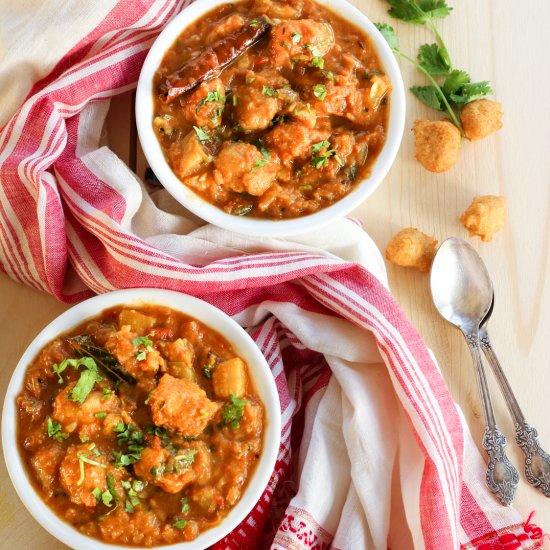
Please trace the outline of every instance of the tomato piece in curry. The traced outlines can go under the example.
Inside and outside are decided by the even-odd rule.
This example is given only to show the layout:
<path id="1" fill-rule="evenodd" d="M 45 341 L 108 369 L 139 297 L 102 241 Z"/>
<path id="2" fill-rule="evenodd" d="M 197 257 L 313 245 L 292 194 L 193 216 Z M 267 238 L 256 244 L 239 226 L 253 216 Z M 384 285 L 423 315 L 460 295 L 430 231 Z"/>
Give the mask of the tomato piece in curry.
<path id="1" fill-rule="evenodd" d="M 329 206 L 347 195 L 358 182 L 368 177 L 385 141 L 391 88 L 370 37 L 350 23 L 312 0 L 246 0 L 218 7 L 185 29 L 167 52 L 154 77 L 154 114 L 153 126 L 167 161 L 177 177 L 206 200 L 230 214 L 277 220 L 304 216 Z M 240 33 L 249 35 L 253 25 L 269 27 L 264 35 L 233 58 L 231 62 L 215 69 L 216 60 L 230 58 L 225 49 L 237 44 Z M 175 90 L 191 73 L 201 84 L 176 96 Z"/>
<path id="2" fill-rule="evenodd" d="M 165 307 L 145 305 L 138 308 L 114 307 L 54 340 L 44 347 L 27 370 L 23 389 L 17 399 L 19 447 L 36 490 L 55 513 L 84 534 L 106 542 L 126 545 L 155 546 L 192 540 L 205 530 L 220 523 L 240 499 L 262 451 L 265 411 L 248 374 L 248 367 L 224 337 L 193 318 Z"/>

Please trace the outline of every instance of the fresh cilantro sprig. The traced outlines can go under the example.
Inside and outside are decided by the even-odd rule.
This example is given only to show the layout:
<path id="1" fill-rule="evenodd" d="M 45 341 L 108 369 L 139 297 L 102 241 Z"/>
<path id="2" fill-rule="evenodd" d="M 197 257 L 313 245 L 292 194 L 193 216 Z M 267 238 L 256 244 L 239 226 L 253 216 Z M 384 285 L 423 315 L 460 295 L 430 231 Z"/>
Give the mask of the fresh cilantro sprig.
<path id="1" fill-rule="evenodd" d="M 387 0 L 391 7 L 388 12 L 391 17 L 413 24 L 428 26 L 436 37 L 436 43 L 422 45 L 419 49 L 416 61 L 400 49 L 398 38 L 392 26 L 382 23 L 375 24 L 386 40 L 394 53 L 412 63 L 430 80 L 430 86 L 414 86 L 409 89 L 421 101 L 430 107 L 440 111 L 447 111 L 452 121 L 464 136 L 464 132 L 458 115 L 463 105 L 493 93 L 487 81 L 472 83 L 469 73 L 454 68 L 447 48 L 433 20 L 446 18 L 451 12 L 452 8 L 446 4 L 446 0 Z"/>
<path id="2" fill-rule="evenodd" d="M 104 380 L 98 373 L 98 367 L 94 359 L 90 357 L 84 357 L 77 359 L 66 359 L 60 363 L 52 366 L 52 371 L 59 377 L 59 383 L 63 383 L 63 378 L 61 375 L 69 365 L 77 370 L 81 367 L 86 368 L 81 373 L 78 381 L 71 391 L 70 397 L 74 401 L 81 405 L 92 390 L 95 384 Z"/>
<path id="3" fill-rule="evenodd" d="M 430 28 L 436 37 L 438 43 L 443 57 L 449 65 L 452 65 L 448 51 L 442 38 L 436 27 L 434 19 L 442 19 L 450 15 L 453 8 L 447 5 L 445 0 L 387 0 L 391 7 L 387 12 L 391 17 L 413 24 L 426 25 Z"/>

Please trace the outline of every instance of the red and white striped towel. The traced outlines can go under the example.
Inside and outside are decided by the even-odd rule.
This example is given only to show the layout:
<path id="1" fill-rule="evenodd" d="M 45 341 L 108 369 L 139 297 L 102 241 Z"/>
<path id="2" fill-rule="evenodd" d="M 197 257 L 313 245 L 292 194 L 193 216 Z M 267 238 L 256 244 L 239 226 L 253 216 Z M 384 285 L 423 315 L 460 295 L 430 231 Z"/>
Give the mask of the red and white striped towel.
<path id="1" fill-rule="evenodd" d="M 484 465 L 439 372 L 423 342 L 386 289 L 383 263 L 373 243 L 353 221 L 343 219 L 328 230 L 290 240 L 256 239 L 231 234 L 209 226 L 199 228 L 173 205 L 163 191 L 150 194 L 132 172 L 102 144 L 102 130 L 109 98 L 133 88 L 149 46 L 162 27 L 189 2 L 179 0 L 36 2 L 35 14 L 23 13 L 17 2 L 9 0 L 3 10 L 1 43 L 6 53 L 0 64 L 0 183 L 0 266 L 11 278 L 67 301 L 78 301 L 92 294 L 125 287 L 166 287 L 202 297 L 232 315 L 250 331 L 271 365 L 280 393 L 283 415 L 282 443 L 276 469 L 262 499 L 247 519 L 215 548 L 315 548 L 366 549 L 539 548 L 542 530 L 521 520 L 516 511 L 499 506 L 484 486 Z"/>

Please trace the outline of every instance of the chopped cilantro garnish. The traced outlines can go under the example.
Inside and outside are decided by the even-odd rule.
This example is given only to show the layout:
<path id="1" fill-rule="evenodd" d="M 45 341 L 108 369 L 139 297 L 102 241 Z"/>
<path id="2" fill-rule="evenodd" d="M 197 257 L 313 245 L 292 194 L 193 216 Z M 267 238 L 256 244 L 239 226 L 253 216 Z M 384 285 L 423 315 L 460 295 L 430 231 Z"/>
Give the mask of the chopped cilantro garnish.
<path id="1" fill-rule="evenodd" d="M 187 449 L 180 451 L 182 452 L 173 458 L 176 463 L 176 470 L 185 468 L 186 469 L 190 468 L 193 463 L 195 459 L 195 455 L 198 451 L 195 449 Z"/>
<path id="2" fill-rule="evenodd" d="M 186 521 L 188 520 L 180 519 L 173 524 L 173 527 L 179 529 L 184 529 L 188 522 Z"/>
<path id="3" fill-rule="evenodd" d="M 320 100 L 323 101 L 326 97 L 327 93 L 326 86 L 323 84 L 316 84 L 313 88 L 314 95 Z"/>
<path id="4" fill-rule="evenodd" d="M 258 170 L 266 165 L 268 161 L 264 159 L 258 159 L 254 162 L 254 166 L 251 170 L 251 172 L 254 172 Z"/>
<path id="5" fill-rule="evenodd" d="M 105 469 L 108 467 L 104 464 L 88 458 L 88 453 L 82 453 L 77 455 L 79 462 L 80 477 L 77 483 L 78 486 L 82 485 L 85 478 L 85 474 L 84 463 L 85 463 Z"/>
<path id="6" fill-rule="evenodd" d="M 312 153 L 316 153 L 320 152 L 323 148 L 327 148 L 331 145 L 330 144 L 328 140 L 324 140 L 313 144 L 311 148 L 312 152 Z"/>
<path id="7" fill-rule="evenodd" d="M 332 82 L 334 82 L 335 78 L 334 73 L 331 71 L 322 71 L 322 73 L 326 78 Z"/>
<path id="8" fill-rule="evenodd" d="M 324 59 L 321 57 L 315 56 L 312 61 L 312 66 L 322 69 L 324 68 Z"/>
<path id="9" fill-rule="evenodd" d="M 301 34 L 300 34 L 296 32 L 291 35 L 292 41 L 294 44 L 298 44 L 300 42 L 301 38 Z"/>
<path id="10" fill-rule="evenodd" d="M 97 487 L 92 491 L 92 495 L 99 501 L 101 498 L 101 490 Z"/>
<path id="11" fill-rule="evenodd" d="M 199 127 L 195 126 L 193 126 L 194 129 L 198 138 L 200 142 L 208 141 L 211 139 L 210 138 L 206 132 Z"/>
<path id="12" fill-rule="evenodd" d="M 202 371 L 204 376 L 209 379 L 213 378 L 212 377 L 212 371 L 210 367 L 205 366 Z"/>
<path id="13" fill-rule="evenodd" d="M 70 434 L 62 432 L 62 427 L 59 423 L 55 422 L 49 417 L 47 417 L 47 432 L 49 437 L 54 439 L 60 442 L 68 438 Z"/>
<path id="14" fill-rule="evenodd" d="M 250 84 L 255 81 L 255 77 L 247 77 L 245 80 L 246 84 Z"/>
<path id="15" fill-rule="evenodd" d="M 142 350 L 138 351 L 134 354 L 135 358 L 139 361 L 143 361 L 145 360 L 147 356 L 147 352 L 145 350 Z"/>
<path id="16" fill-rule="evenodd" d="M 188 499 L 185 497 L 184 497 L 180 499 L 181 505 L 182 503 L 182 508 L 181 510 L 182 514 L 186 514 L 189 512 L 190 508 L 189 504 L 188 503 Z"/>
<path id="17" fill-rule="evenodd" d="M 262 91 L 263 94 L 269 97 L 277 97 L 277 93 L 275 89 L 271 86 L 263 86 Z"/>
<path id="18" fill-rule="evenodd" d="M 148 337 L 152 335 L 150 334 L 146 336 L 141 336 L 137 337 L 133 340 L 132 344 L 134 347 L 138 347 L 141 345 L 145 347 L 147 351 L 153 351 L 153 346 L 152 348 L 153 343 L 154 342 Z"/>
<path id="19" fill-rule="evenodd" d="M 103 419 L 106 417 L 107 413 L 103 411 L 100 411 L 94 415 L 96 418 Z"/>
<path id="20" fill-rule="evenodd" d="M 138 480 L 134 480 L 132 484 L 126 480 L 122 480 L 121 484 L 125 490 L 128 496 L 125 505 L 126 510 L 130 513 L 134 513 L 134 508 L 140 504 L 140 501 L 137 493 L 142 491 L 144 487 L 144 483 Z"/>
<path id="21" fill-rule="evenodd" d="M 133 424 L 129 424 L 127 425 L 120 421 L 115 427 L 115 432 L 117 433 L 118 445 L 126 447 L 126 452 L 113 452 L 115 466 L 120 467 L 128 466 L 139 461 L 141 457 L 141 452 L 144 448 L 143 441 L 143 433 Z"/>
<path id="22" fill-rule="evenodd" d="M 258 25 L 258 21 L 257 19 L 253 19 L 250 23 L 250 26 L 253 27 L 257 27 Z"/>
<path id="23" fill-rule="evenodd" d="M 314 58 L 319 57 L 321 57 L 321 54 L 317 46 L 316 45 L 312 45 L 308 44 L 303 47 L 310 52 Z"/>
<path id="24" fill-rule="evenodd" d="M 102 390 L 103 395 L 102 402 L 110 397 L 111 397 L 112 393 L 111 389 L 109 387 L 105 386 L 101 388 L 103 389 Z"/>
<path id="25" fill-rule="evenodd" d="M 233 430 L 239 427 L 241 422 L 245 406 L 247 402 L 245 399 L 240 399 L 231 394 L 230 397 L 230 403 L 226 403 L 222 412 L 222 417 L 224 425 L 229 425 Z"/>

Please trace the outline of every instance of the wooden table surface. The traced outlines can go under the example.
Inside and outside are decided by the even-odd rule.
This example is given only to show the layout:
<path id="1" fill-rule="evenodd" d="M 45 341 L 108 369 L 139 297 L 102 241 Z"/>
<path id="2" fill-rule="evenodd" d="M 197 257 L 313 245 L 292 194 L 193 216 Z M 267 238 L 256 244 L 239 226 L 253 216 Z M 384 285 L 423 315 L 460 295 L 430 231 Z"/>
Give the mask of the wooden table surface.
<path id="1" fill-rule="evenodd" d="M 404 227 L 415 226 L 441 240 L 452 235 L 468 238 L 457 218 L 476 194 L 502 194 L 508 198 L 509 211 L 506 228 L 490 243 L 469 239 L 486 263 L 494 283 L 496 298 L 495 309 L 490 325 L 493 342 L 527 419 L 538 429 L 541 441 L 550 452 L 550 401 L 547 393 L 550 389 L 550 285 L 545 284 L 550 272 L 550 103 L 547 96 L 550 89 L 550 42 L 547 38 L 547 23 L 550 19 L 550 2 L 535 0 L 521 10 L 513 0 L 454 0 L 455 12 L 439 25 L 456 66 L 468 70 L 475 80 L 490 80 L 505 111 L 504 130 L 480 143 L 465 143 L 457 167 L 444 174 L 434 175 L 424 170 L 413 158 L 413 140 L 409 130 L 416 117 L 432 116 L 410 94 L 405 135 L 396 163 L 378 191 L 354 212 L 382 250 L 395 232 Z M 452 394 L 464 413 L 477 443 L 483 432 L 480 403 L 469 353 L 459 333 L 437 317 L 429 293 L 429 279 L 424 273 L 387 266 L 392 290 L 437 357 Z M 49 296 L 19 285 L 0 274 L 0 347 L 5 355 L 0 375 L 0 389 L 5 390 L 13 369 L 23 351 L 42 327 L 68 307 Z M 3 460 L 0 465 L 0 548 L 41 549 L 55 550 L 66 547 L 47 534 L 30 516 L 13 491 Z M 132 130 L 132 95 L 128 94 L 112 101 L 107 130 L 110 147 L 142 175 L 146 165 Z M 550 501 L 526 483 L 522 474 L 515 505 L 524 519 L 533 510 L 537 510 L 536 522 L 546 531 L 550 531 Z M 490 376 L 498 422 L 509 440 L 509 456 L 520 470 L 524 457 L 514 443 L 514 428 L 498 390 Z M 424 28 L 395 23 L 404 51 L 414 53 L 419 45 L 432 39 Z M 353 0 L 373 21 L 389 21 L 382 0 Z M 424 84 L 418 72 L 401 63 L 405 84 Z"/>

